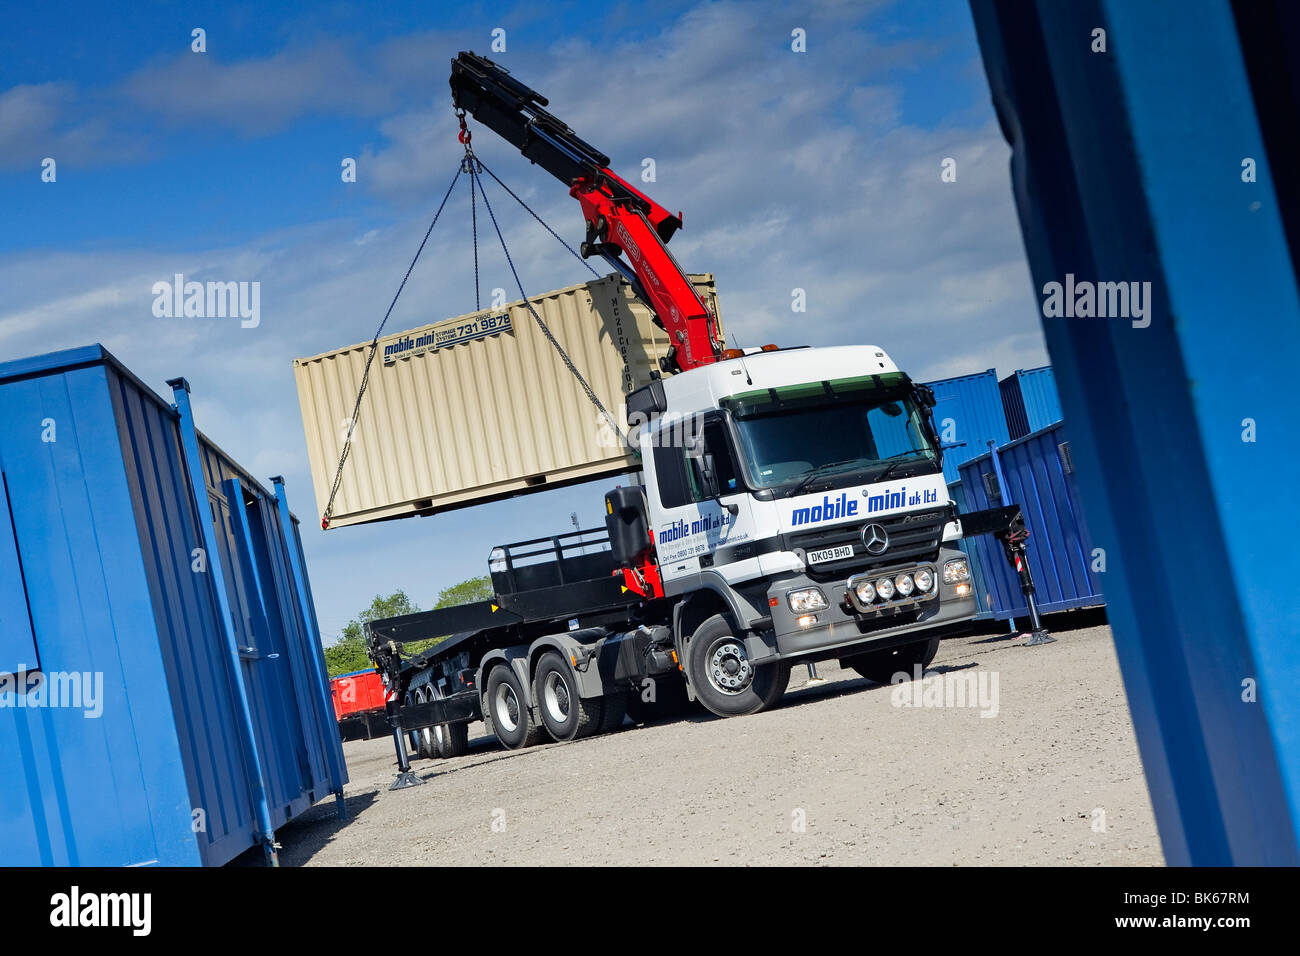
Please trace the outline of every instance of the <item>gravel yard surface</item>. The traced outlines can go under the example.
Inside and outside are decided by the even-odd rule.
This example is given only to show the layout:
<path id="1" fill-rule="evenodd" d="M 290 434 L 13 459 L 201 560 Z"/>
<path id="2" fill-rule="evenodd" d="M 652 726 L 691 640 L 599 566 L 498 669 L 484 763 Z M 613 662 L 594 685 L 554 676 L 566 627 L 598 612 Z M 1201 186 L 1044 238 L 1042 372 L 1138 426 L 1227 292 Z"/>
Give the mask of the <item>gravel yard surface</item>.
<path id="1" fill-rule="evenodd" d="M 1104 625 L 1067 630 L 1057 621 L 1057 644 L 1030 649 L 1002 636 L 981 635 L 944 641 L 925 681 L 893 686 L 874 685 L 829 661 L 818 666 L 824 683 L 808 686 L 806 667 L 796 665 L 788 693 L 776 710 L 726 721 L 703 713 L 576 742 L 506 752 L 477 724 L 471 726 L 471 752 L 463 758 L 412 762 L 426 786 L 388 793 L 396 768 L 391 738 L 347 742 L 349 821 L 339 822 L 328 799 L 279 832 L 282 865 L 735 864 L 1079 864 L 1160 865 L 1163 859 L 1110 634 Z"/>

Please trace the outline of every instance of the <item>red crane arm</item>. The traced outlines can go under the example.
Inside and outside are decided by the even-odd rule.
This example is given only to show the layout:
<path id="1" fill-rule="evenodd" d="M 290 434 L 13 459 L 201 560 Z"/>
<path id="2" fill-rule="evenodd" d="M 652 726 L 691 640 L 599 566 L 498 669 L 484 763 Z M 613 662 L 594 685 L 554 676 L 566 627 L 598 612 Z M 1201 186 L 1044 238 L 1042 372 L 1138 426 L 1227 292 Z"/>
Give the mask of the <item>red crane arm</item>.
<path id="1" fill-rule="evenodd" d="M 583 254 L 599 253 L 608 258 L 624 254 L 639 282 L 639 291 L 672 341 L 674 351 L 673 364 L 684 370 L 712 363 L 722 356 L 715 318 L 661 238 L 659 228 L 669 222 L 680 224 L 680 220 L 606 168 L 596 180 L 580 179 L 570 188 L 570 194 L 580 203 L 590 238 L 584 245 Z M 644 211 L 622 198 L 627 192 L 640 199 L 650 208 Z M 599 242 L 599 248 L 592 248 L 593 239 Z"/>
<path id="2" fill-rule="evenodd" d="M 627 281 L 652 310 L 657 323 L 668 332 L 671 351 L 664 361 L 665 371 L 689 370 L 726 357 L 718 339 L 717 320 L 666 246 L 682 221 L 609 169 L 610 160 L 543 108 L 549 101 L 511 77 L 505 68 L 471 52 L 462 52 L 452 63 L 450 83 L 456 108 L 467 112 L 520 149 L 522 154 L 570 187 L 570 194 L 579 201 L 587 227 L 587 241 L 580 246 L 583 257 L 603 256 Z"/>

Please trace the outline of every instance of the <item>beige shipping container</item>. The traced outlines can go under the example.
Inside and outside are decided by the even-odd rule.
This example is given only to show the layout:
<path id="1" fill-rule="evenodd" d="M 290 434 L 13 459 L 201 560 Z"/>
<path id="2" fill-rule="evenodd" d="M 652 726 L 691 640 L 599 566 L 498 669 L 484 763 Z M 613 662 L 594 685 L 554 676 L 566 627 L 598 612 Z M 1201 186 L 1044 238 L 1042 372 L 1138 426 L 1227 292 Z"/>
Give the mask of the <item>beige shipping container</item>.
<path id="1" fill-rule="evenodd" d="M 630 471 L 639 465 L 616 440 L 583 390 L 521 300 L 381 338 L 334 508 L 331 527 L 427 514 Z M 621 428 L 625 428 L 624 395 L 649 381 L 670 342 L 622 277 L 612 275 L 530 298 L 532 305 Z M 368 342 L 293 362 L 318 511 L 324 514 L 370 346 Z M 712 274 L 690 276 L 694 284 L 722 324 Z"/>

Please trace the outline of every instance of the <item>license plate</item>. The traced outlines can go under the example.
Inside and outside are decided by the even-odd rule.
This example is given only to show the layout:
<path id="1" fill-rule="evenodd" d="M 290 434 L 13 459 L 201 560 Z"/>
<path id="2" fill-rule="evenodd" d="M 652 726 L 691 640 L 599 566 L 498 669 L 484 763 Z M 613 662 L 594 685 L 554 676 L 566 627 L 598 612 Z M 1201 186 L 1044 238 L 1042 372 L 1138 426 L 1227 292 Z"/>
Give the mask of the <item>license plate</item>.
<path id="1" fill-rule="evenodd" d="M 807 559 L 809 563 L 821 563 L 835 561 L 850 558 L 854 555 L 854 549 L 852 545 L 845 545 L 823 550 L 807 552 Z"/>

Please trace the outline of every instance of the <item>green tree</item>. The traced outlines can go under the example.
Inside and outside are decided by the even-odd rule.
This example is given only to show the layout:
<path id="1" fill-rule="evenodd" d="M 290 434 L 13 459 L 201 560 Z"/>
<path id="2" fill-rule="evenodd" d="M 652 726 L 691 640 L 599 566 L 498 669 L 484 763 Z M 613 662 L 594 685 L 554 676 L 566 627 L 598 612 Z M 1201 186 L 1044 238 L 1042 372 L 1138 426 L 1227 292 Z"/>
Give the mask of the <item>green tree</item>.
<path id="1" fill-rule="evenodd" d="M 438 609 L 466 604 L 478 601 L 488 600 L 494 597 L 494 590 L 490 579 L 487 575 L 469 579 L 443 589 L 439 594 L 433 608 Z"/>
<path id="2" fill-rule="evenodd" d="M 469 579 L 450 586 L 441 590 L 434 605 L 434 610 L 492 599 L 495 593 L 488 575 Z M 440 643 L 450 635 L 444 635 L 437 637 L 404 645 L 404 653 L 414 654 Z"/>
<path id="3" fill-rule="evenodd" d="M 337 643 L 324 649 L 324 656 L 330 678 L 343 674 L 368 669 L 372 666 L 366 652 L 363 633 L 363 623 L 417 612 L 421 609 L 412 602 L 404 591 L 400 589 L 387 596 L 376 595 L 370 605 L 345 626 Z M 438 609 L 491 599 L 494 595 L 490 577 L 482 576 L 463 581 L 441 590 L 434 607 Z M 403 650 L 405 654 L 415 654 L 445 640 L 446 635 L 405 644 Z"/>
<path id="4" fill-rule="evenodd" d="M 376 595 L 370 605 L 344 627 L 339 642 L 323 649 L 328 675 L 332 677 L 372 667 L 366 652 L 362 627 L 366 622 L 418 612 L 420 608 L 412 602 L 403 590 L 399 589 L 387 596 Z"/>

